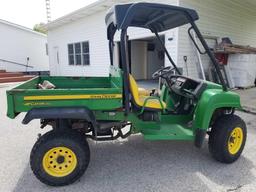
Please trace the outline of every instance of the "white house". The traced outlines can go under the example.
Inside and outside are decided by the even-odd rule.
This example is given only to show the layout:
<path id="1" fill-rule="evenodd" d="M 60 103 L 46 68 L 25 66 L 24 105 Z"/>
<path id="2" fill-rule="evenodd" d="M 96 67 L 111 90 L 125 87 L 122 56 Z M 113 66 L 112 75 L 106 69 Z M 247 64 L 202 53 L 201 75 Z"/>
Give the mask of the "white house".
<path id="1" fill-rule="evenodd" d="M 108 75 L 109 58 L 107 36 L 106 38 L 105 14 L 110 7 L 117 3 L 121 3 L 138 2 L 131 0 L 100 0 L 92 4 L 53 21 L 47 25 L 48 31 L 49 58 L 50 60 L 50 71 L 51 75 L 73 76 L 104 76 Z M 197 23 L 202 33 L 210 45 L 214 45 L 217 39 L 223 37 L 230 37 L 233 43 L 256 46 L 256 14 L 255 10 L 256 0 L 180 0 L 148 0 L 148 2 L 156 2 L 192 8 L 197 10 L 200 18 Z M 143 29 L 137 29 L 131 28 L 129 32 L 131 59 L 131 71 L 136 79 L 149 79 L 153 71 L 162 66 L 166 66 L 170 65 L 169 61 L 164 55 L 159 45 L 155 40 L 154 36 L 148 31 Z M 196 50 L 189 39 L 187 32 L 188 26 L 173 29 L 160 34 L 173 59 L 184 72 L 188 71 L 189 76 L 198 77 L 198 63 L 199 61 Z M 204 67 L 207 67 L 209 60 L 203 55 Z M 187 56 L 187 62 L 185 65 L 184 56 Z"/>
<path id="2" fill-rule="evenodd" d="M 31 29 L 3 20 L 0 20 L 0 69 L 9 72 L 36 72 L 49 71 L 49 59 L 46 50 L 47 42 L 47 38 L 44 34 L 36 32 Z"/>

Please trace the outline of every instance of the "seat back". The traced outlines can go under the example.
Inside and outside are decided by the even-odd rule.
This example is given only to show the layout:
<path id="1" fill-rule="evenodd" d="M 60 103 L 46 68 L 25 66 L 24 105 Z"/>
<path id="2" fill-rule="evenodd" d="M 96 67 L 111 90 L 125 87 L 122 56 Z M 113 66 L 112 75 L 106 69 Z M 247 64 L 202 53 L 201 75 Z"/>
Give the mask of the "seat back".
<path id="1" fill-rule="evenodd" d="M 131 93 L 134 101 L 138 106 L 140 105 L 139 96 L 139 89 L 137 84 L 135 80 L 131 74 L 129 74 L 129 78 L 130 90 Z"/>

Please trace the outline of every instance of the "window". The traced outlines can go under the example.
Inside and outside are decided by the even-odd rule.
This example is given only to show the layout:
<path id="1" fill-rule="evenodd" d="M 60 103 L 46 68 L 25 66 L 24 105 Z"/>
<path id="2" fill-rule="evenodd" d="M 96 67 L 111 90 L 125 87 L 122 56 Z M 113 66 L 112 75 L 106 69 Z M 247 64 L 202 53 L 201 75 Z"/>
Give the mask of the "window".
<path id="1" fill-rule="evenodd" d="M 48 57 L 48 44 L 46 42 L 45 46 L 46 50 L 46 54 Z"/>
<path id="2" fill-rule="evenodd" d="M 74 65 L 74 51 L 73 44 L 69 44 L 68 47 L 69 62 L 69 65 Z"/>
<path id="3" fill-rule="evenodd" d="M 89 65 L 90 64 L 89 49 L 89 42 L 83 42 L 82 44 L 83 58 L 83 65 Z"/>
<path id="4" fill-rule="evenodd" d="M 81 60 L 82 62 L 81 55 L 81 44 L 80 43 L 76 43 L 74 44 L 75 48 L 75 64 L 77 65 L 81 65 L 82 64 Z"/>
<path id="5" fill-rule="evenodd" d="M 68 53 L 69 65 L 90 65 L 89 45 L 89 42 L 87 41 L 85 42 L 81 42 L 70 44 L 68 44 Z"/>

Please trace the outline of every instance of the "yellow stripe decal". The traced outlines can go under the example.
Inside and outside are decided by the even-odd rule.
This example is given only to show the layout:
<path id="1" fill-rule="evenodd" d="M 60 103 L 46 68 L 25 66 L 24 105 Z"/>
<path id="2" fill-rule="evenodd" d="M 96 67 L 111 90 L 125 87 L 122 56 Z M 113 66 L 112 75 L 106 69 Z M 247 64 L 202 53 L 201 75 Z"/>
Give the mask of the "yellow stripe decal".
<path id="1" fill-rule="evenodd" d="M 24 100 L 26 101 L 39 100 L 68 100 L 85 99 L 118 99 L 122 98 L 122 94 L 99 94 L 95 95 L 54 95 L 36 96 L 24 96 Z"/>

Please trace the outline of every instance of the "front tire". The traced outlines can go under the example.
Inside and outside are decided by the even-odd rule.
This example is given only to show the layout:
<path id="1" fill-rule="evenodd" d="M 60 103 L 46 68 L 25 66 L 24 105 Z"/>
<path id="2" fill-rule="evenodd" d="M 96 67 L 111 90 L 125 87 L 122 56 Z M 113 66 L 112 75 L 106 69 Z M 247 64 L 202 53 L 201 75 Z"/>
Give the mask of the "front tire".
<path id="1" fill-rule="evenodd" d="M 229 114 L 231 115 L 225 115 L 218 118 L 217 118 L 212 127 L 209 138 L 209 150 L 212 155 L 216 160 L 221 162 L 224 163 L 232 163 L 237 160 L 240 156 L 244 148 L 245 143 L 246 141 L 247 131 L 245 122 L 238 116 L 233 114 Z"/>
<path id="2" fill-rule="evenodd" d="M 70 184 L 74 182 L 80 178 L 84 173 L 88 166 L 90 158 L 90 153 L 88 144 L 85 138 L 79 133 L 73 131 L 59 132 L 54 131 L 50 131 L 42 136 L 35 144 L 31 152 L 30 158 L 30 162 L 31 168 L 36 177 L 42 182 L 48 185 L 53 186 L 61 186 Z"/>

